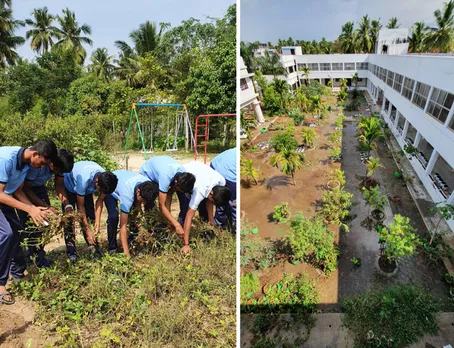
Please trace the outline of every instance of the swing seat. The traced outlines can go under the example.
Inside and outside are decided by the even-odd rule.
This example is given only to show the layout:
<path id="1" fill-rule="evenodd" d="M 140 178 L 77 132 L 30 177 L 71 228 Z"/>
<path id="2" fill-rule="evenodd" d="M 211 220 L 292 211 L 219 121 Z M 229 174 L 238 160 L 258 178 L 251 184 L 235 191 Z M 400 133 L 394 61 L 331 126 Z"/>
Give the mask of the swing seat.
<path id="1" fill-rule="evenodd" d="M 167 153 L 168 152 L 178 151 L 177 147 L 176 149 L 166 149 Z"/>

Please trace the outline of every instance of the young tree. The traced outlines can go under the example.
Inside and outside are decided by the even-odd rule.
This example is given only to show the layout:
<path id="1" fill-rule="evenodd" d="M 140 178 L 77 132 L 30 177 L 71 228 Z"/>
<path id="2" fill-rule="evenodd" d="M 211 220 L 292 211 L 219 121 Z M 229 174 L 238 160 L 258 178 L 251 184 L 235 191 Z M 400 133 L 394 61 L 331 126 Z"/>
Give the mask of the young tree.
<path id="1" fill-rule="evenodd" d="M 302 71 L 304 76 L 305 76 L 305 80 L 306 86 L 309 86 L 309 74 L 311 70 L 310 68 L 306 66 L 307 67 L 302 67 L 300 70 Z"/>
<path id="2" fill-rule="evenodd" d="M 253 160 L 251 159 L 243 159 L 241 160 L 240 173 L 241 175 L 245 175 L 252 178 L 254 181 L 257 186 L 258 184 L 258 179 L 260 172 L 254 167 Z"/>
<path id="3" fill-rule="evenodd" d="M 303 165 L 304 159 L 303 155 L 296 152 L 297 151 L 284 149 L 283 151 L 279 152 L 272 156 L 270 160 L 270 164 L 280 169 L 283 173 L 287 175 L 291 175 L 293 180 L 293 184 L 296 185 L 294 175 L 296 171 L 302 169 Z"/>
<path id="4" fill-rule="evenodd" d="M 348 85 L 347 87 L 347 79 L 343 78 L 341 78 L 340 81 L 340 86 L 342 90 L 343 90 L 347 89 Z"/>
<path id="5" fill-rule="evenodd" d="M 312 148 L 314 145 L 314 140 L 318 138 L 318 135 L 314 129 L 310 128 L 304 128 L 301 132 L 302 138 L 303 136 L 303 141 L 307 147 Z"/>
<path id="6" fill-rule="evenodd" d="M 429 245 L 431 245 L 435 236 L 439 233 L 439 227 L 442 220 L 442 219 L 449 220 L 453 219 L 454 217 L 454 208 L 452 205 L 444 203 L 445 202 L 439 202 L 432 208 L 430 210 L 434 215 L 439 212 L 440 218 L 435 227 L 431 233 L 432 233 Z"/>
<path id="7" fill-rule="evenodd" d="M 335 188 L 332 190 L 325 190 L 322 195 L 322 209 L 320 215 L 328 222 L 332 224 L 337 224 L 341 227 L 343 227 L 346 232 L 350 232 L 348 226 L 344 223 L 345 219 L 349 216 L 349 211 L 352 205 L 351 198 L 352 200 L 353 195 L 342 188 Z"/>
<path id="8" fill-rule="evenodd" d="M 372 186 L 375 182 L 374 178 L 374 174 L 378 168 L 383 168 L 385 167 L 383 165 L 379 163 L 380 159 L 381 158 L 376 157 L 378 158 L 371 157 L 366 163 L 367 172 L 366 173 L 366 177 L 370 178 Z"/>
<path id="9" fill-rule="evenodd" d="M 357 72 L 353 74 L 352 77 L 352 81 L 355 87 L 356 88 L 357 88 L 358 78 L 358 74 Z"/>
<path id="10" fill-rule="evenodd" d="M 359 137 L 359 140 L 365 144 L 367 148 L 367 157 L 369 157 L 371 149 L 373 148 L 373 145 L 376 140 L 382 133 L 380 124 L 379 119 L 373 117 L 367 118 L 362 116 L 358 124 L 362 133 Z"/>

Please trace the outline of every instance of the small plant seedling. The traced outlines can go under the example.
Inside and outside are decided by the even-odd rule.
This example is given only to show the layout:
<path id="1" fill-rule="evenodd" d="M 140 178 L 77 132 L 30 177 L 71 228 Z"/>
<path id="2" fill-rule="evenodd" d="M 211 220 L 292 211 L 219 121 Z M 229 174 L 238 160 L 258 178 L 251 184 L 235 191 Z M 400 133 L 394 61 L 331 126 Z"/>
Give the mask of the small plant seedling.
<path id="1" fill-rule="evenodd" d="M 353 263 L 355 267 L 360 267 L 361 265 L 361 259 L 359 258 L 353 257 L 351 260 Z"/>

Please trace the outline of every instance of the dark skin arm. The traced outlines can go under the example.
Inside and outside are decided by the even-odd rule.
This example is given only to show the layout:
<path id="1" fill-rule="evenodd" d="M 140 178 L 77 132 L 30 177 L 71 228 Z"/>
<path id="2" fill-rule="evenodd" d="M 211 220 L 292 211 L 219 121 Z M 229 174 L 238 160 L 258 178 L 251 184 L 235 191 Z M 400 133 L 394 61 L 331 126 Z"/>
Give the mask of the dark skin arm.
<path id="1" fill-rule="evenodd" d="M 23 187 L 23 191 L 32 204 L 39 207 L 43 207 L 47 208 L 53 213 L 57 213 L 57 210 L 53 207 L 49 206 L 34 193 L 32 189 L 32 182 L 30 181 L 25 181 Z"/>
<path id="2" fill-rule="evenodd" d="M 66 193 L 64 185 L 64 178 L 56 175 L 55 178 L 55 189 L 58 197 L 64 206 L 68 205 L 69 201 L 66 195 Z M 73 212 L 73 208 L 67 208 L 65 211 L 66 214 L 69 214 Z"/>
<path id="3" fill-rule="evenodd" d="M 206 207 L 208 215 L 208 221 L 210 225 L 214 226 L 214 216 L 213 209 L 214 211 L 214 206 L 213 201 L 212 203 L 210 199 L 207 199 L 206 202 Z"/>
<path id="4" fill-rule="evenodd" d="M 159 193 L 159 207 L 161 212 L 164 216 L 174 227 L 178 235 L 183 235 L 184 231 L 180 224 L 171 214 L 170 211 L 170 206 L 172 198 L 171 194 L 160 192 Z"/>
<path id="5" fill-rule="evenodd" d="M 121 243 L 125 254 L 129 259 L 130 257 L 130 253 L 128 243 L 128 233 L 127 229 L 128 221 L 129 217 L 127 213 L 121 212 L 120 215 L 120 235 Z"/>
<path id="6" fill-rule="evenodd" d="M 95 234 L 98 234 L 100 230 L 100 224 L 103 206 L 105 195 L 105 194 L 101 192 L 97 200 L 96 199 L 95 212 Z"/>
<path id="7" fill-rule="evenodd" d="M 77 200 L 76 202 L 78 211 L 79 211 L 82 228 L 84 228 L 86 234 L 87 240 L 90 245 L 94 245 L 95 243 L 94 236 L 92 231 L 89 225 L 85 210 L 84 204 L 85 200 L 85 198 L 86 197 L 77 195 Z"/>
<path id="8" fill-rule="evenodd" d="M 189 236 L 193 217 L 195 216 L 196 210 L 189 208 L 186 215 L 184 223 L 184 245 L 182 249 L 181 250 L 182 253 L 186 254 L 190 252 L 189 241 Z"/>

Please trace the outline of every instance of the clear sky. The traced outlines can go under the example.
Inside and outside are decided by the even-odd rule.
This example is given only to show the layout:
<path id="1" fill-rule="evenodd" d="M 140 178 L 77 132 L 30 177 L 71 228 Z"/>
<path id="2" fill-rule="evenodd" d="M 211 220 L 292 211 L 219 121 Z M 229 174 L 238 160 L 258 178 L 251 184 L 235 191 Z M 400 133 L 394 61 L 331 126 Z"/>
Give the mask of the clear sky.
<path id="1" fill-rule="evenodd" d="M 94 49 L 101 47 L 107 47 L 111 56 L 118 52 L 114 45 L 115 40 L 121 40 L 129 42 L 129 33 L 133 30 L 138 28 L 140 24 L 148 20 L 155 22 L 169 22 L 173 27 L 179 25 L 182 20 L 186 20 L 192 17 L 203 21 L 207 21 L 206 17 L 223 17 L 228 7 L 233 4 L 235 0 L 167 0 L 163 1 L 143 0 L 51 0 L 13 0 L 13 14 L 16 19 L 31 18 L 32 9 L 47 6 L 51 14 L 61 14 L 62 9 L 67 7 L 76 13 L 76 19 L 80 25 L 86 23 L 90 25 L 92 29 L 93 46 L 85 46 L 89 57 Z M 18 53 L 24 58 L 31 59 L 36 55 L 30 47 L 30 39 L 18 49 Z M 17 33 L 25 37 L 25 33 L 28 29 L 24 27 Z"/>
<path id="2" fill-rule="evenodd" d="M 252 42 L 256 41 L 276 43 L 278 39 L 286 39 L 291 37 L 295 40 L 319 40 L 323 37 L 331 41 L 336 39 L 340 33 L 342 25 L 348 21 L 354 21 L 356 26 L 359 19 L 366 14 L 373 18 L 381 18 L 381 22 L 386 24 L 391 17 L 397 17 L 402 28 L 409 27 L 415 22 L 424 20 L 429 25 L 434 25 L 434 19 L 433 12 L 437 9 L 441 9 L 445 0 L 278 0 L 241 0 L 241 40 Z"/>

